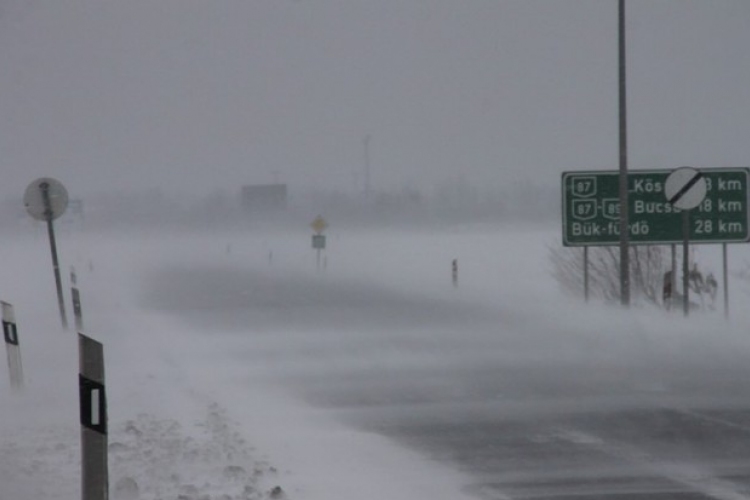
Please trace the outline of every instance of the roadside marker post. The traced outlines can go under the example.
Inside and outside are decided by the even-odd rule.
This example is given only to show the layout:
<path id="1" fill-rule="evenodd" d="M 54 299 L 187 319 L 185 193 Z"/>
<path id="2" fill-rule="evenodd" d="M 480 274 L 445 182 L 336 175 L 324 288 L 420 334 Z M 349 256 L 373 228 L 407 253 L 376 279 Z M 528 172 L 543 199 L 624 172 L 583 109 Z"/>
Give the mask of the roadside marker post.
<path id="1" fill-rule="evenodd" d="M 18 335 L 13 306 L 6 302 L 0 302 L 2 309 L 2 325 L 6 346 L 11 388 L 15 390 L 21 390 L 23 387 L 23 373 Z"/>
<path id="2" fill-rule="evenodd" d="M 79 389 L 82 459 L 82 500 L 107 500 L 109 487 L 108 474 L 108 429 L 103 348 L 102 344 L 84 335 L 79 332 Z"/>
<path id="3" fill-rule="evenodd" d="M 83 323 L 80 293 L 77 283 L 77 277 L 74 268 L 71 268 L 70 278 L 71 284 L 71 293 L 75 324 L 77 332 L 82 333 L 83 331 Z"/>
<path id="4" fill-rule="evenodd" d="M 312 236 L 312 247 L 317 251 L 316 262 L 316 268 L 319 272 L 321 268 L 321 250 L 326 249 L 326 238 L 323 232 L 328 226 L 328 224 L 322 216 L 318 215 L 311 224 L 311 226 L 316 233 Z"/>

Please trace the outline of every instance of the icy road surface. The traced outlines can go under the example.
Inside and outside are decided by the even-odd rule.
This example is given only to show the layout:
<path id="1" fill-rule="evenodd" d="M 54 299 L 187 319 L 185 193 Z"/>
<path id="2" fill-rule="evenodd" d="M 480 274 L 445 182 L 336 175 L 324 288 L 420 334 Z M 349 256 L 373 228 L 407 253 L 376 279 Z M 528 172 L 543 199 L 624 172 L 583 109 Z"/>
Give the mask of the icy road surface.
<path id="1" fill-rule="evenodd" d="M 266 381 L 355 427 L 387 436 L 470 476 L 462 491 L 490 499 L 522 498 L 715 499 L 750 498 L 750 437 L 749 342 L 742 311 L 735 311 L 737 320 L 728 324 L 717 312 L 694 317 L 689 321 L 657 311 L 640 310 L 630 314 L 567 302 L 546 276 L 545 231 L 507 233 L 387 234 L 342 236 L 332 242 L 325 271 L 315 272 L 312 256 L 295 262 L 289 255 L 262 263 L 262 249 L 237 244 L 221 263 L 173 263 L 154 268 L 145 281 L 143 304 L 179 318 L 215 341 L 216 355 L 227 356 L 226 370 L 233 380 Z M 460 258 L 459 288 L 450 285 L 450 258 Z"/>

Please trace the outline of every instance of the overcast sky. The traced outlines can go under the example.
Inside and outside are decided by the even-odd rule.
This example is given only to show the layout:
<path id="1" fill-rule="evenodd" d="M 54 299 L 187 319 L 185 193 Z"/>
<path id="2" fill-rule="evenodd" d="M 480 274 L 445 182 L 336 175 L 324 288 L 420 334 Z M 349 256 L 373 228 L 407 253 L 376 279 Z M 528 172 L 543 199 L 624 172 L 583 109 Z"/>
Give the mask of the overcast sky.
<path id="1" fill-rule="evenodd" d="M 406 185 L 426 189 L 459 178 L 486 187 L 529 180 L 558 185 L 564 169 L 617 169 L 617 0 L 583 0 L 0 0 L 0 195 L 22 195 L 27 183 L 39 176 L 52 176 L 62 181 L 73 195 L 102 190 L 159 186 L 167 192 L 234 190 L 241 184 L 283 181 L 295 188 L 310 185 L 350 190 L 363 185 L 364 139 L 369 134 L 373 189 L 393 189 Z M 630 167 L 750 166 L 750 2 L 743 0 L 627 0 Z"/>

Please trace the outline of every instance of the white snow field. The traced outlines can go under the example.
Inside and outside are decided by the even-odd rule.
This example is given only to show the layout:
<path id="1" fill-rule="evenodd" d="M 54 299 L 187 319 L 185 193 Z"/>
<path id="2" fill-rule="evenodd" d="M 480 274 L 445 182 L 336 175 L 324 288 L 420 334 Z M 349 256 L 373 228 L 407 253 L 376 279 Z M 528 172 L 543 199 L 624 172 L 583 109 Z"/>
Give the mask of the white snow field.
<path id="1" fill-rule="evenodd" d="M 256 498 L 394 500 L 469 498 L 467 472 L 392 439 L 350 424 L 351 414 L 366 413 L 382 387 L 397 394 L 388 373 L 418 377 L 421 370 L 441 371 L 496 362 L 570 360 L 590 371 L 665 356 L 673 366 L 709 357 L 715 362 L 748 352 L 742 284 L 732 284 L 732 318 L 727 322 L 717 313 L 694 315 L 688 320 L 647 309 L 625 312 L 599 304 L 583 305 L 561 293 L 550 276 L 546 247 L 559 241 L 557 228 L 470 226 L 428 231 L 329 231 L 324 271 L 317 271 L 307 228 L 295 232 L 183 234 L 81 234 L 60 230 L 59 249 L 70 323 L 69 266 L 77 268 L 86 334 L 104 343 L 110 432 L 110 491 L 113 499 L 239 500 Z M 0 369 L 0 500 L 60 500 L 80 497 L 80 433 L 78 421 L 77 346 L 74 330 L 61 330 L 46 232 L 38 227 L 0 244 L 0 298 L 15 306 L 25 378 L 24 391 L 11 391 L 4 364 Z M 437 378 L 426 407 L 408 403 L 425 395 L 410 393 L 379 402 L 409 417 L 448 415 L 472 406 L 486 410 L 492 402 L 472 400 L 460 384 Z M 337 409 L 330 391 L 354 377 L 370 377 L 362 405 Z M 629 371 L 640 397 L 667 398 L 667 378 L 639 377 Z M 532 404 L 540 411 L 554 411 L 573 401 L 516 398 L 505 410 L 523 412 Z M 450 262 L 459 260 L 459 287 L 451 285 Z M 715 249 L 701 247 L 702 255 L 719 271 Z M 732 246 L 733 267 L 743 266 L 742 248 Z M 597 399 L 615 405 L 620 395 Z"/>

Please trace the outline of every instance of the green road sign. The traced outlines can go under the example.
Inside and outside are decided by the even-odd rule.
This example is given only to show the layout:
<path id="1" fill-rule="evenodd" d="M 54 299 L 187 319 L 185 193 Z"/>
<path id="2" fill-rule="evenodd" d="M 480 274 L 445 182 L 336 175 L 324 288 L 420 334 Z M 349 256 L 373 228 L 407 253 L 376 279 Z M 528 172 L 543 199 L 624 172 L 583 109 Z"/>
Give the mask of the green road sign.
<path id="1" fill-rule="evenodd" d="M 619 243 L 619 171 L 579 171 L 562 173 L 563 242 L 564 246 L 610 245 Z M 706 181 L 706 197 L 698 206 L 690 211 L 690 243 L 714 243 L 745 242 L 750 240 L 750 232 L 748 224 L 748 187 L 750 176 L 750 168 L 713 168 L 700 170 Z M 634 244 L 663 244 L 683 242 L 681 210 L 673 206 L 667 201 L 664 189 L 666 179 L 673 170 L 631 170 L 628 175 L 629 220 L 630 242 Z"/>

